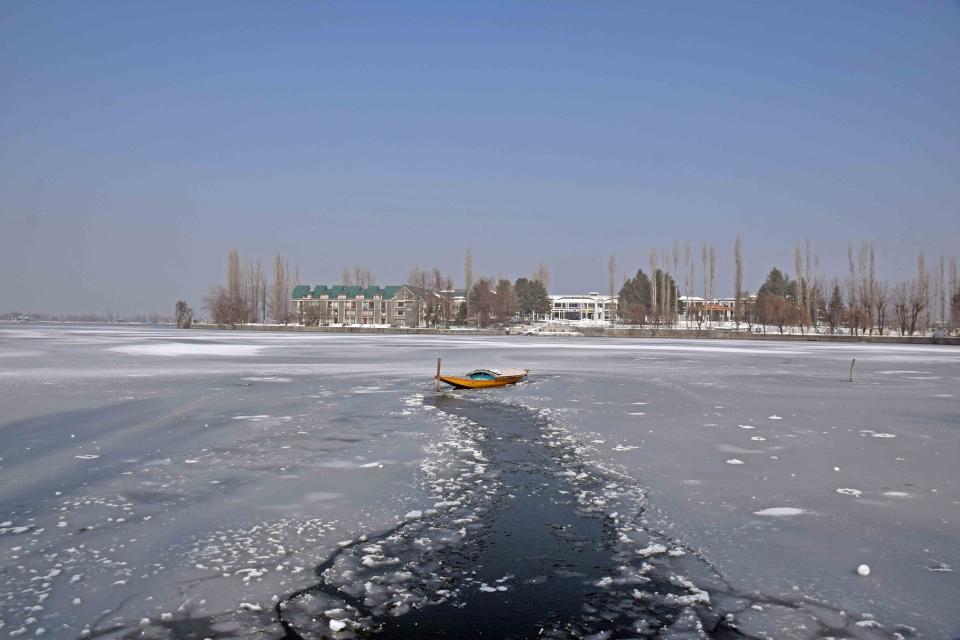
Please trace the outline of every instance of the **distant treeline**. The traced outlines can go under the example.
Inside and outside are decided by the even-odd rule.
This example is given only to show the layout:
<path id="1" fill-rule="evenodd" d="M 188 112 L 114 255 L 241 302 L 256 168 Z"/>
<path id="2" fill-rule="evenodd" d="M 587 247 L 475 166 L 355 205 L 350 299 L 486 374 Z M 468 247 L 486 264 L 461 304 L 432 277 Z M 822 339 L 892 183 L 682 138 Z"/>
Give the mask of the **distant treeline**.
<path id="1" fill-rule="evenodd" d="M 72 313 L 55 314 L 42 312 L 29 312 L 14 311 L 3 314 L 0 319 L 11 321 L 65 322 L 114 323 L 169 323 L 173 321 L 172 317 L 155 312 L 145 314 L 141 313 L 121 314 L 108 311 L 100 313 L 84 313 L 80 314 Z"/>
<path id="2" fill-rule="evenodd" d="M 743 255 L 740 237 L 733 246 L 734 277 L 732 298 L 718 301 L 715 295 L 717 255 L 715 244 L 704 244 L 699 252 L 700 272 L 697 274 L 697 254 L 687 242 L 681 251 L 679 243 L 674 243 L 672 251 L 650 251 L 649 275 L 641 269 L 631 278 L 625 278 L 619 293 L 619 317 L 630 324 L 676 325 L 679 321 L 710 324 L 718 310 L 724 311 L 732 306 L 731 319 L 737 327 L 776 326 L 782 334 L 785 328 L 798 328 L 802 333 L 812 329 L 834 333 L 841 327 L 853 334 L 871 335 L 894 331 L 902 335 L 913 335 L 931 330 L 960 330 L 960 287 L 956 258 L 940 256 L 935 264 L 929 265 L 923 252 L 917 256 L 916 270 L 893 282 L 882 281 L 876 277 L 876 259 L 873 243 L 866 242 L 855 248 L 851 242 L 847 250 L 848 273 L 845 278 L 828 278 L 820 273 L 819 260 L 809 241 L 796 245 L 793 257 L 795 278 L 774 266 L 761 286 L 752 295 L 743 285 Z M 611 256 L 611 290 L 612 294 L 615 260 Z"/>
<path id="3" fill-rule="evenodd" d="M 836 333 L 841 327 L 854 334 L 881 334 L 893 331 L 905 336 L 935 330 L 960 330 L 960 283 L 955 256 L 928 263 L 924 253 L 918 254 L 915 271 L 889 283 L 876 278 L 877 264 L 873 243 L 850 244 L 847 251 L 848 273 L 843 277 L 829 277 L 820 272 L 820 261 L 809 240 L 797 244 L 793 253 L 794 277 L 775 265 L 754 293 L 743 285 L 744 262 L 741 238 L 737 237 L 730 254 L 733 262 L 733 297 L 718 300 L 716 293 L 718 252 L 715 244 L 703 244 L 698 252 L 689 242 L 649 251 L 648 270 L 638 269 L 633 276 L 623 275 L 617 288 L 617 260 L 611 254 L 608 265 L 608 294 L 618 298 L 614 322 L 656 326 L 709 325 L 720 318 L 748 329 L 773 327 Z M 463 289 L 457 295 L 453 278 L 436 268 L 428 271 L 415 267 L 404 283 L 439 294 L 437 303 L 427 310 L 427 324 L 469 324 L 481 327 L 549 317 L 551 305 L 548 295 L 550 276 L 548 266 L 541 262 L 530 278 L 474 277 L 472 250 L 467 248 L 464 264 Z M 271 321 L 282 324 L 290 323 L 290 297 L 293 286 L 300 283 L 298 269 L 291 269 L 280 253 L 275 256 L 270 281 L 259 260 L 241 260 L 236 250 L 228 254 L 227 283 L 213 286 L 203 302 L 214 323 L 231 325 Z M 341 270 L 342 285 L 374 285 L 376 277 L 367 267 L 357 266 Z M 458 296 L 465 299 L 456 311 L 449 301 Z"/>

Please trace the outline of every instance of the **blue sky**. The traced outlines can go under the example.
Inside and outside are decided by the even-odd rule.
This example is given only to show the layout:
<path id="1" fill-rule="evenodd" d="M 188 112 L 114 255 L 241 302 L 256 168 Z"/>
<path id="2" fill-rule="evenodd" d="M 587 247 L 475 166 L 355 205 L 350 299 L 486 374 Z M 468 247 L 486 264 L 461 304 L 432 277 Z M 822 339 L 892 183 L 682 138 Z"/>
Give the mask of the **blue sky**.
<path id="1" fill-rule="evenodd" d="M 731 247 L 738 232 L 743 238 L 748 287 L 754 290 L 774 263 L 792 272 L 793 245 L 809 236 L 827 275 L 844 274 L 847 242 L 875 241 L 881 275 L 894 279 L 912 267 L 917 251 L 956 256 L 960 231 L 960 2 L 917 2 L 327 3 L 5 2 L 0 16 L 0 308 L 60 311 L 168 311 L 179 296 L 198 306 L 207 287 L 223 278 L 227 250 L 265 259 L 281 250 L 309 283 L 336 282 L 344 265 L 366 265 L 385 283 L 402 281 L 412 266 L 440 266 L 461 280 L 464 248 L 472 246 L 477 273 L 515 277 L 548 263 L 554 292 L 606 289 L 608 255 L 616 254 L 622 272 L 646 266 L 648 251 L 681 241 L 717 243 L 720 293 L 730 290 Z"/>

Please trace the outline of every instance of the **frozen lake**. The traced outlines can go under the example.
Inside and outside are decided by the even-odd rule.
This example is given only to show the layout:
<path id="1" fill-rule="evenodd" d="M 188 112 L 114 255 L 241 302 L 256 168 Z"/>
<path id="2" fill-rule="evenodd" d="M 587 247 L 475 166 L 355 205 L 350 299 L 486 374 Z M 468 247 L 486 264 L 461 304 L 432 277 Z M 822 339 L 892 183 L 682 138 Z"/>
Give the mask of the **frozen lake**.
<path id="1" fill-rule="evenodd" d="M 717 341 L 362 335 L 186 331 L 153 327 L 0 325 L 0 637 L 111 638 L 349 638 L 378 630 L 381 637 L 812 638 L 960 638 L 960 350 L 954 347 Z M 434 395 L 432 377 L 438 356 L 451 374 L 484 365 L 531 368 L 530 381 L 508 389 Z M 846 382 L 851 359 L 856 357 L 855 382 Z"/>

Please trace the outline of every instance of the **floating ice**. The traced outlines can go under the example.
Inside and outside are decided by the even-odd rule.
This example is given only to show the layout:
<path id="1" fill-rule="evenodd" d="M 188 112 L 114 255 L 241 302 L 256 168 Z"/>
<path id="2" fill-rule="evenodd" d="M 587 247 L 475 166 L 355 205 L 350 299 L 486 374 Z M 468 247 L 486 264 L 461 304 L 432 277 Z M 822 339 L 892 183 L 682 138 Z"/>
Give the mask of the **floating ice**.
<path id="1" fill-rule="evenodd" d="M 839 494 L 857 497 L 861 496 L 862 494 L 861 490 L 850 488 L 838 488 L 834 491 Z"/>
<path id="2" fill-rule="evenodd" d="M 773 420 L 782 420 L 782 417 L 779 416 L 774 414 L 775 415 L 768 416 L 768 419 Z"/>
<path id="3" fill-rule="evenodd" d="M 730 459 L 726 459 L 726 463 L 732 465 L 741 465 L 745 463 L 741 460 L 734 458 Z"/>
<path id="4" fill-rule="evenodd" d="M 653 543 L 644 548 L 640 549 L 636 551 L 637 555 L 644 557 L 648 557 L 666 553 L 668 550 L 665 545 L 657 543 Z"/>
<path id="5" fill-rule="evenodd" d="M 771 507 L 754 512 L 755 515 L 764 516 L 779 517 L 799 515 L 805 512 L 803 509 L 794 507 Z"/>
<path id="6" fill-rule="evenodd" d="M 869 565 L 865 564 L 860 564 L 857 568 L 857 574 L 862 577 L 870 576 L 871 571 Z M 858 626 L 861 624 L 857 622 Z"/>
<path id="7" fill-rule="evenodd" d="M 99 458 L 100 456 L 96 454 L 81 454 L 79 455 L 75 455 L 74 457 L 78 459 L 86 460 L 90 460 Z"/>

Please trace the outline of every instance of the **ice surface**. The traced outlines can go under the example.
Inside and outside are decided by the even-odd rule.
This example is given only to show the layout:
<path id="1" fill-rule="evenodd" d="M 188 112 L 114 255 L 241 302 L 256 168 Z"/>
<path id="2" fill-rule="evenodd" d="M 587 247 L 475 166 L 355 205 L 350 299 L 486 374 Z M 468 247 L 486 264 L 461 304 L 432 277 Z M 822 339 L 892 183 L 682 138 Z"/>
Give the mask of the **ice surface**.
<path id="1" fill-rule="evenodd" d="M 317 583 L 313 570 L 329 558 L 341 558 L 337 571 L 372 572 L 357 588 L 375 607 L 390 602 L 394 612 L 415 612 L 426 603 L 508 598 L 528 587 L 589 581 L 596 593 L 583 600 L 582 636 L 594 633 L 585 621 L 626 605 L 622 594 L 643 605 L 645 579 L 663 580 L 662 604 L 677 612 L 662 637 L 697 637 L 698 607 L 730 615 L 742 632 L 762 637 L 812 637 L 827 627 L 837 637 L 960 636 L 957 524 L 960 494 L 957 482 L 960 351 L 937 346 L 318 334 L 177 331 L 166 327 L 0 327 L 0 636 L 119 637 L 278 637 L 276 603 Z M 514 571 L 498 570 L 473 581 L 434 583 L 446 574 L 421 562 L 422 555 L 453 552 L 484 540 L 483 527 L 500 507 L 528 498 L 517 490 L 501 494 L 504 467 L 478 431 L 452 414 L 426 405 L 438 354 L 453 370 L 469 370 L 479 362 L 531 368 L 530 382 L 475 396 L 544 413 L 531 443 L 553 452 L 561 467 L 547 481 L 559 503 L 568 499 L 610 526 L 623 561 L 587 578 L 574 571 L 497 580 Z M 361 610 L 316 596 L 318 614 L 345 626 L 323 632 L 348 637 L 362 629 Z M 640 520 L 630 523 L 638 491 L 646 497 Z M 650 621 L 637 619 L 632 636 L 652 635 Z M 846 383 L 850 357 L 857 357 L 857 380 Z M 866 562 L 873 572 L 861 579 L 854 569 Z M 388 532 L 399 525 L 406 536 L 392 541 Z M 658 544 L 664 552 L 638 554 Z"/>

